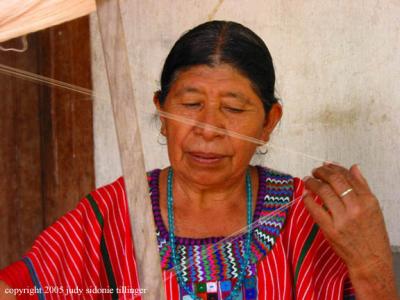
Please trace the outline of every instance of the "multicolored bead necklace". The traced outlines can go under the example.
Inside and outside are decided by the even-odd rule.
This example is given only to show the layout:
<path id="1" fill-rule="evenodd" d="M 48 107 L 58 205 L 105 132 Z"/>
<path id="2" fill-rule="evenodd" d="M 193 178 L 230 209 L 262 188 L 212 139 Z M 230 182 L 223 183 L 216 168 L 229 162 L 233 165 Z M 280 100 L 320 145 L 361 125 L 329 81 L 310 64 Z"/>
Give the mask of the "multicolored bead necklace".
<path id="1" fill-rule="evenodd" d="M 167 203 L 168 213 L 169 235 L 169 241 L 171 249 L 173 262 L 177 276 L 178 284 L 191 296 L 193 300 L 197 300 L 198 298 L 185 282 L 181 273 L 178 254 L 176 251 L 176 242 L 174 223 L 173 200 L 173 171 L 171 166 L 168 171 L 167 190 Z M 247 207 L 247 225 L 248 229 L 245 242 L 245 252 L 244 254 L 242 268 L 237 281 L 231 293 L 226 300 L 230 300 L 236 296 L 243 284 L 249 262 L 249 258 L 251 253 L 251 246 L 252 231 L 251 227 L 252 223 L 252 183 L 249 168 L 246 173 L 246 185 Z"/>

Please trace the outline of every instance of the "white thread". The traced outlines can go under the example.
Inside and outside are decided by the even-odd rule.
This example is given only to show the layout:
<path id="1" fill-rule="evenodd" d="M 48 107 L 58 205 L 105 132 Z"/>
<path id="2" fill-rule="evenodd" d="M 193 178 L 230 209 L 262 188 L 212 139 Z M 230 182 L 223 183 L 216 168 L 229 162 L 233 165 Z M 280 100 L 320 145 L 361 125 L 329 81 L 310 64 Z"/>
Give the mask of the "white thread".
<path id="1" fill-rule="evenodd" d="M 236 132 L 221 128 L 216 127 L 212 125 L 195 120 L 190 119 L 179 115 L 173 114 L 163 111 L 158 110 L 158 115 L 174 120 L 187 124 L 214 131 L 214 132 L 226 135 L 243 140 L 259 145 L 265 145 L 265 141 L 241 134 Z M 275 145 L 271 143 L 268 143 L 268 147 L 277 149 L 278 150 L 284 151 L 298 155 L 300 155 L 319 162 L 325 162 L 326 160 L 307 154 L 297 151 L 285 148 Z"/>
<path id="2" fill-rule="evenodd" d="M 100 97 L 93 92 L 92 90 L 40 75 L 26 71 L 0 64 L 0 73 L 35 82 L 61 88 L 94 98 L 105 99 L 104 97 Z M 209 130 L 246 141 L 259 145 L 264 145 L 265 141 L 238 133 L 233 131 L 218 127 L 182 116 L 158 110 L 157 112 L 159 116 L 180 122 L 189 125 Z M 258 219 L 248 226 L 242 228 L 219 241 L 215 244 L 210 245 L 202 251 L 208 252 L 212 248 L 227 241 L 231 241 L 232 242 L 239 238 L 251 228 L 251 230 L 258 227 L 262 222 L 268 220 L 278 213 L 288 208 L 293 205 L 298 201 L 302 200 L 303 196 L 301 196 L 273 211 L 267 215 Z M 268 147 L 305 157 L 318 162 L 323 162 L 327 160 L 304 153 L 268 143 Z M 154 115 L 154 113 L 143 111 L 145 113 Z M 173 276 L 176 276 L 178 270 L 175 270 L 175 274 Z M 172 277 L 165 280 L 167 281 L 173 278 Z M 89 97 L 87 101 L 91 101 Z"/>
<path id="3" fill-rule="evenodd" d="M 0 64 L 0 73 L 31 81 L 45 84 L 49 86 L 54 86 L 72 91 L 89 96 L 94 96 L 92 90 L 75 85 L 56 80 L 45 76 L 40 75 L 30 72 L 7 66 L 3 64 Z"/>
<path id="4" fill-rule="evenodd" d="M 105 99 L 95 94 L 92 90 L 75 85 L 56 80 L 51 78 L 15 68 L 0 64 L 0 73 L 20 78 L 31 81 L 45 84 L 49 86 L 54 86 L 76 92 L 88 96 L 99 99 Z M 214 131 L 218 133 L 226 135 L 260 145 L 264 145 L 266 143 L 261 140 L 235 132 L 221 128 L 216 127 L 212 125 L 178 115 L 162 111 L 158 111 L 158 114 L 166 118 L 181 122 L 190 125 Z M 327 159 L 322 159 L 305 153 L 282 147 L 268 142 L 268 147 L 305 157 L 318 162 L 323 162 Z M 154 113 L 144 112 L 150 114 Z"/>
<path id="5" fill-rule="evenodd" d="M 213 131 L 217 133 L 226 135 L 244 140 L 250 142 L 260 145 L 264 145 L 265 143 L 266 142 L 252 137 L 247 136 L 228 130 L 222 128 L 216 127 L 212 125 L 195 120 L 189 119 L 189 118 L 174 114 L 163 111 L 158 110 L 158 114 L 161 116 L 186 124 L 195 126 L 203 129 L 207 129 Z"/>
<path id="6" fill-rule="evenodd" d="M 270 220 L 273 216 L 282 211 L 290 207 L 296 203 L 297 202 L 303 199 L 303 195 L 300 196 L 292 200 L 290 203 L 283 205 L 279 208 L 271 212 L 267 215 L 259 218 L 259 219 L 252 223 L 248 226 L 247 225 L 244 227 L 215 243 L 212 244 L 203 249 L 201 253 L 204 254 L 208 254 L 210 250 L 211 250 L 215 247 L 224 243 L 228 241 L 232 242 L 242 237 L 244 233 L 248 232 L 249 227 L 252 231 L 253 230 L 259 226 L 262 222 Z M 174 276 L 176 276 L 178 272 L 178 270 L 174 267 L 172 268 L 175 272 Z M 193 266 L 195 262 L 192 263 L 187 266 L 189 267 Z M 214 254 L 218 250 L 214 250 L 210 252 Z"/>
<path id="7" fill-rule="evenodd" d="M 5 52 L 10 51 L 17 52 L 21 53 L 26 51 L 28 48 L 28 43 L 27 36 L 25 35 L 21 37 L 22 44 L 22 48 L 18 49 L 19 48 L 6 48 L 0 45 L 0 50 Z"/>

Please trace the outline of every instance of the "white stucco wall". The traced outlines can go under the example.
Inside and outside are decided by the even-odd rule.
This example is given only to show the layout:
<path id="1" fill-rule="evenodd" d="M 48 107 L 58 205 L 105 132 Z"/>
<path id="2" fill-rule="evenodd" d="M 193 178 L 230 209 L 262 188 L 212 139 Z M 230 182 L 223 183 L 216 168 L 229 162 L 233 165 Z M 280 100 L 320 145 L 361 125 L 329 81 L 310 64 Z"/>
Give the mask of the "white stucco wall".
<path id="1" fill-rule="evenodd" d="M 294 151 L 344 164 L 359 163 L 375 192 L 380 199 L 393 245 L 400 245 L 400 226 L 397 220 L 400 209 L 400 187 L 398 180 L 400 173 L 399 151 L 400 147 L 400 35 L 400 2 L 396 0 L 317 1 L 257 0 L 250 1 L 186 0 L 163 1 L 157 0 L 135 1 L 124 1 L 124 10 L 133 12 L 134 18 L 125 21 L 128 44 L 135 91 L 139 106 L 147 169 L 167 165 L 166 148 L 157 143 L 158 126 L 152 119 L 152 93 L 158 89 L 158 81 L 163 61 L 174 42 L 184 31 L 206 20 L 215 13 L 214 18 L 237 21 L 251 28 L 264 39 L 274 59 L 277 76 L 277 91 L 284 103 L 284 117 L 272 140 L 273 144 Z M 97 28 L 92 26 L 94 92 L 103 96 L 95 101 L 95 151 L 97 184 L 101 185 L 121 174 L 115 134 L 111 114 L 104 66 Z M 304 176 L 318 163 L 301 155 L 285 151 L 280 153 L 273 148 L 263 163 L 299 176 Z M 97 25 L 93 17 L 91 25 Z"/>

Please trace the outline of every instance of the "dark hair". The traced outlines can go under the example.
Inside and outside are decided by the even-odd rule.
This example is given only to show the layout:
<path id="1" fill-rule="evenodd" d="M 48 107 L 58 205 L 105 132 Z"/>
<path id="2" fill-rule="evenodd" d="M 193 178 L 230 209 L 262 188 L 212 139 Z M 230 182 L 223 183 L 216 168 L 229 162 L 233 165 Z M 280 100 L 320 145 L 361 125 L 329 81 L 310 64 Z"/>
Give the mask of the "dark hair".
<path id="1" fill-rule="evenodd" d="M 274 94 L 275 90 L 275 73 L 272 58 L 267 47 L 261 38 L 248 28 L 238 23 L 226 21 L 212 21 L 201 24 L 190 30 L 177 40 L 166 59 L 161 76 L 161 89 L 158 93 L 160 104 L 163 105 L 173 82 L 176 78 L 179 72 L 197 65 L 202 65 L 215 66 L 222 63 L 230 64 L 250 80 L 256 93 L 262 100 L 266 115 L 268 114 L 273 104 L 278 101 Z"/>

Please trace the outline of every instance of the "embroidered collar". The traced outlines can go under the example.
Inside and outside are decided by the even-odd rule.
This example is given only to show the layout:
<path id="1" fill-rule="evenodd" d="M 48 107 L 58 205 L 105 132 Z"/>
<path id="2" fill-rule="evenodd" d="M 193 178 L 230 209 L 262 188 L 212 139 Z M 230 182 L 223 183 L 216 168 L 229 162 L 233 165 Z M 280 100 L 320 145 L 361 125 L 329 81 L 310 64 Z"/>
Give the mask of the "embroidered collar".
<path id="1" fill-rule="evenodd" d="M 272 248 L 284 225 L 288 210 L 287 204 L 291 201 L 293 192 L 293 180 L 291 176 L 258 166 L 259 182 L 256 205 L 253 217 L 255 223 L 251 247 L 250 265 L 247 271 L 247 277 L 255 274 L 257 262 L 267 255 Z M 226 238 L 222 237 L 213 237 L 196 239 L 192 238 L 176 237 L 177 250 L 181 259 L 180 265 L 184 280 L 192 282 L 215 281 L 237 278 L 242 262 L 245 234 Z M 156 169 L 148 173 L 148 178 L 154 218 L 156 226 L 158 244 L 161 260 L 162 269 L 167 270 L 172 268 L 171 250 L 168 242 L 169 238 L 167 230 L 162 220 L 159 199 L 159 180 L 160 170 Z"/>

